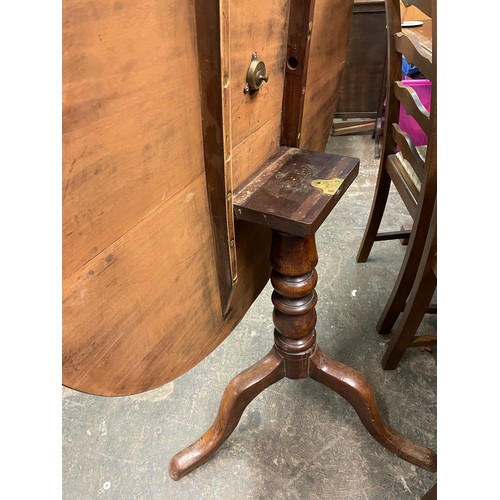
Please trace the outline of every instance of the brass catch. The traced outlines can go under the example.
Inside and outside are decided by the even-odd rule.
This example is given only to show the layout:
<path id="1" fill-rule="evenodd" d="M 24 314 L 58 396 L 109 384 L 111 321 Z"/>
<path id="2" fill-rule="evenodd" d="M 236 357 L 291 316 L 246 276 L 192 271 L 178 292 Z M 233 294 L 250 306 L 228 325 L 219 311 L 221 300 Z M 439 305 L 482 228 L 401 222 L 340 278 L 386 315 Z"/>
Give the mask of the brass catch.
<path id="1" fill-rule="evenodd" d="M 342 183 L 343 183 L 344 179 L 340 178 L 334 178 L 332 179 L 321 179 L 313 180 L 311 183 L 312 186 L 318 188 L 322 190 L 324 194 L 328 195 L 332 195 L 336 193 Z"/>
<path id="2" fill-rule="evenodd" d="M 263 61 L 259 60 L 258 57 L 257 52 L 253 52 L 251 61 L 247 73 L 246 82 L 244 89 L 244 93 L 253 92 L 258 91 L 264 82 L 268 82 L 269 78 L 267 74 L 266 67 Z"/>

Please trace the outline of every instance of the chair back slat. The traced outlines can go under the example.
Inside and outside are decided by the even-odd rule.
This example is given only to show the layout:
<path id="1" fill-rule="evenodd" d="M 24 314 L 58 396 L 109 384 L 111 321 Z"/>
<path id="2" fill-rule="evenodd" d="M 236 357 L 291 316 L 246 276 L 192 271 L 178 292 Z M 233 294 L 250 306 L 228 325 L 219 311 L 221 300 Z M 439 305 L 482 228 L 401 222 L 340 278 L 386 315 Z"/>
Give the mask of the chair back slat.
<path id="1" fill-rule="evenodd" d="M 394 34 L 394 44 L 395 50 L 406 58 L 407 62 L 412 64 L 419 68 L 419 69 L 429 80 L 434 81 L 435 79 L 435 72 L 432 60 L 432 54 L 430 53 L 421 45 L 416 37 L 410 33 L 398 32 Z"/>
<path id="2" fill-rule="evenodd" d="M 421 184 L 424 176 L 424 162 L 417 150 L 412 140 L 408 134 L 402 130 L 398 124 L 392 124 L 392 135 L 401 152 L 402 157 L 410 164 Z M 419 183 L 412 179 L 414 183 L 418 186 Z"/>
<path id="3" fill-rule="evenodd" d="M 407 114 L 413 117 L 427 136 L 429 136 L 431 127 L 430 120 L 430 114 L 429 112 L 422 103 L 417 93 L 411 86 L 407 85 L 400 81 L 395 81 L 393 87 L 395 96 L 402 103 Z"/>

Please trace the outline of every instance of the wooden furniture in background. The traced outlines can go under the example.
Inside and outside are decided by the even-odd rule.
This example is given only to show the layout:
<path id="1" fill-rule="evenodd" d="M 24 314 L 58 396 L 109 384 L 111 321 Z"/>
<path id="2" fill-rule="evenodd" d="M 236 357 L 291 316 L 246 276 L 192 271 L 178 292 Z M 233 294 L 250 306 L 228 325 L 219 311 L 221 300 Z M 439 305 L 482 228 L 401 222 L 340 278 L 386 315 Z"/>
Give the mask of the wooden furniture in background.
<path id="1" fill-rule="evenodd" d="M 400 0 L 401 18 L 401 22 L 403 23 L 406 21 L 423 21 L 430 20 L 432 19 L 416 6 L 414 5 L 405 5 L 405 0 Z"/>
<path id="2" fill-rule="evenodd" d="M 341 78 L 346 60 L 346 55 L 350 36 L 353 5 L 353 1 L 339 0 L 315 0 L 315 5 L 311 37 L 307 78 L 305 87 L 302 91 L 304 96 L 300 135 L 296 144 L 282 142 L 283 144 L 316 151 L 324 151 L 331 131 L 333 119 L 337 108 L 340 94 Z"/>
<path id="3" fill-rule="evenodd" d="M 407 305 L 407 300 L 413 287 L 426 245 L 433 242 L 435 228 L 432 224 L 436 201 L 437 165 L 436 153 L 437 141 L 436 128 L 437 87 L 436 74 L 436 0 L 404 1 L 405 5 L 415 5 L 431 18 L 433 31 L 432 52 L 421 46 L 417 38 L 407 30 L 402 31 L 399 0 L 386 0 L 387 23 L 389 32 L 388 62 L 389 72 L 382 154 L 371 212 L 357 256 L 357 262 L 366 262 L 375 241 L 405 238 L 409 234 L 404 231 L 378 233 L 392 183 L 394 185 L 413 219 L 413 225 L 405 255 L 397 280 L 377 325 L 379 333 L 389 333 L 396 321 Z M 432 90 L 430 112 L 425 109 L 415 91 L 401 82 L 401 66 L 402 54 L 410 64 L 418 67 L 432 83 Z M 401 130 L 398 123 L 401 105 L 414 118 L 427 136 L 427 146 L 418 152 L 410 136 Z M 397 364 L 396 358 L 388 355 L 383 358 L 383 368 L 394 369 Z M 397 335 L 404 339 L 413 335 Z"/>
<path id="4" fill-rule="evenodd" d="M 298 379 L 310 377 L 340 394 L 353 406 L 366 429 L 384 446 L 405 460 L 431 471 L 436 470 L 436 455 L 432 450 L 415 444 L 393 429 L 383 420 L 378 410 L 373 391 L 366 379 L 357 371 L 330 358 L 323 353 L 316 342 L 316 293 L 317 273 L 315 269 L 318 259 L 314 234 L 357 175 L 359 164 L 357 159 L 284 147 L 265 163 L 259 173 L 235 194 L 235 215 L 238 219 L 272 228 L 273 235 L 270 257 L 272 267 L 271 280 L 274 289 L 273 296 L 274 345 L 268 355 L 230 381 L 223 395 L 219 410 L 214 422 L 207 432 L 191 445 L 177 454 L 170 463 L 169 471 L 172 478 L 178 480 L 208 460 L 230 435 L 237 425 L 246 406 L 261 392 L 284 377 Z"/>
<path id="5" fill-rule="evenodd" d="M 336 136 L 374 131 L 375 145 L 375 158 L 380 158 L 380 143 L 383 131 L 383 117 L 385 110 L 385 96 L 387 71 L 386 60 L 387 38 L 384 0 L 355 0 L 353 22 L 347 62 L 342 76 L 339 100 L 333 130 Z M 430 18 L 413 6 L 407 7 L 400 1 L 402 22 L 414 20 L 424 21 L 424 25 L 420 27 L 409 28 L 418 37 L 422 46 L 431 48 L 431 25 Z"/>
<path id="6" fill-rule="evenodd" d="M 334 135 L 340 135 L 374 130 L 376 122 L 383 115 L 383 99 L 386 76 L 386 30 L 385 7 L 383 0 L 355 0 L 354 4 L 351 33 L 347 59 L 342 75 L 339 98 L 335 118 L 341 119 L 362 118 L 367 120 L 356 121 L 334 122 Z"/>

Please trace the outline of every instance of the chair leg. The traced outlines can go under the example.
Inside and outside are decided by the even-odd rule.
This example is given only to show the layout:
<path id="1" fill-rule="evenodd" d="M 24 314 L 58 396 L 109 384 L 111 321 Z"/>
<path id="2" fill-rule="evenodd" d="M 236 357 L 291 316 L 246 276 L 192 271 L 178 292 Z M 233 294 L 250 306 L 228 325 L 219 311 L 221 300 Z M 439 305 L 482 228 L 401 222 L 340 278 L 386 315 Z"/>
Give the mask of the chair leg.
<path id="1" fill-rule="evenodd" d="M 406 461 L 435 473 L 437 465 L 437 456 L 433 450 L 414 443 L 388 425 L 381 416 L 378 410 L 373 390 L 368 382 L 360 373 L 349 367 L 324 355 L 318 348 L 310 361 L 310 377 L 333 390 L 346 399 L 353 407 L 367 430 L 380 444 Z"/>
<path id="2" fill-rule="evenodd" d="M 434 207 L 429 210 L 427 204 L 425 211 L 422 209 L 414 223 L 408 246 L 398 276 L 386 305 L 380 317 L 376 327 L 380 334 L 385 334 L 389 333 L 400 315 L 404 309 L 416 278 L 420 264 L 426 260 L 424 255 L 431 251 L 435 235 L 432 225 L 435 221 Z M 434 221 L 430 220 L 434 217 Z"/>
<path id="3" fill-rule="evenodd" d="M 423 318 L 427 311 L 437 285 L 437 280 L 433 267 L 432 248 L 431 252 L 426 251 L 423 256 L 412 288 L 400 322 L 392 337 L 388 347 L 382 359 L 382 368 L 386 370 L 391 370 L 396 368 L 405 352 L 409 346 Z"/>
<path id="4" fill-rule="evenodd" d="M 178 480 L 207 461 L 231 434 L 237 425 L 247 405 L 259 394 L 265 389 L 281 379 L 285 376 L 284 360 L 273 348 L 267 356 L 236 376 L 230 381 L 223 394 L 218 413 L 211 427 L 194 443 L 174 456 L 169 467 L 169 472 L 172 479 Z"/>
<path id="5" fill-rule="evenodd" d="M 421 255 L 415 248 L 406 250 L 411 254 L 406 262 L 403 262 L 397 279 L 390 296 L 376 326 L 377 329 L 380 334 L 388 334 L 396 322 L 399 316 L 404 309 L 409 295 L 411 291 L 412 283 L 414 282 L 419 259 Z"/>
<path id="6" fill-rule="evenodd" d="M 392 370 L 396 368 L 405 352 L 409 347 L 422 320 L 426 312 L 431 299 L 435 290 L 435 280 L 429 279 L 425 283 L 421 283 L 415 291 L 415 295 L 411 294 L 400 323 L 392 336 L 388 347 L 382 359 L 382 368 L 386 370 Z"/>
<path id="7" fill-rule="evenodd" d="M 358 263 L 362 262 L 366 262 L 370 253 L 378 231 L 387 202 L 388 197 L 391 184 L 391 179 L 385 168 L 381 166 L 379 172 L 370 214 L 356 260 Z"/>

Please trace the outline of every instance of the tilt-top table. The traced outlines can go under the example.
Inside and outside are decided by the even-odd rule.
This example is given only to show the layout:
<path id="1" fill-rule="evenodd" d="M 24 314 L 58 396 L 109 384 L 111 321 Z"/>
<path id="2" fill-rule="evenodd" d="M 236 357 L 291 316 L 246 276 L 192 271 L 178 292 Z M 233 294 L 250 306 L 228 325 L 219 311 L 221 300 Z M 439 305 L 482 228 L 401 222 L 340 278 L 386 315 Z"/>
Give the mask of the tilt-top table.
<path id="1" fill-rule="evenodd" d="M 172 478 L 178 480 L 208 460 L 230 435 L 238 423 L 245 408 L 262 391 L 284 377 L 295 379 L 310 377 L 340 394 L 352 405 L 365 427 L 378 442 L 405 460 L 432 472 L 436 471 L 436 455 L 434 451 L 414 443 L 390 427 L 379 414 L 373 391 L 369 383 L 359 372 L 325 355 L 316 342 L 316 293 L 317 273 L 315 269 L 318 259 L 315 241 L 315 233 L 358 174 L 359 160 L 352 158 L 285 147 L 281 147 L 234 196 L 235 218 L 272 228 L 272 242 L 270 259 L 272 267 L 271 280 L 274 291 L 272 295 L 274 331 L 274 345 L 268 355 L 232 379 L 223 394 L 218 413 L 211 427 L 194 443 L 177 454 L 170 463 L 169 471 Z"/>

